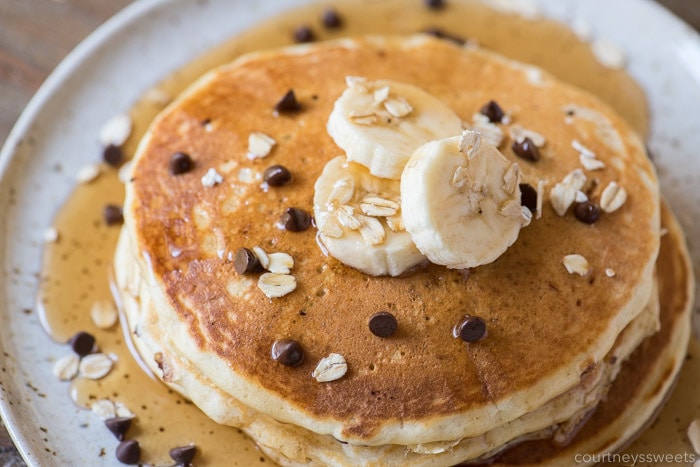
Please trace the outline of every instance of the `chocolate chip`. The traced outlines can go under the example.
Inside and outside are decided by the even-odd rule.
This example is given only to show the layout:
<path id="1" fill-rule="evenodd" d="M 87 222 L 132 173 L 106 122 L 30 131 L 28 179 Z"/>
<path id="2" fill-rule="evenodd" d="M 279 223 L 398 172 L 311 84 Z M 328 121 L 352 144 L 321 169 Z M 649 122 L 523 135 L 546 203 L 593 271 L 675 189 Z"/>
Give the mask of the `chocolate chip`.
<path id="1" fill-rule="evenodd" d="M 505 115 L 504 111 L 502 109 L 497 102 L 491 100 L 480 109 L 480 113 L 489 118 L 490 123 L 500 123 Z"/>
<path id="2" fill-rule="evenodd" d="M 342 20 L 336 10 L 329 8 L 324 11 L 322 15 L 322 22 L 325 27 L 329 29 L 334 29 L 339 28 L 342 24 Z"/>
<path id="3" fill-rule="evenodd" d="M 536 189 L 529 184 L 521 184 L 519 185 L 521 192 L 521 205 L 526 207 L 533 213 L 537 210 L 537 193 Z"/>
<path id="4" fill-rule="evenodd" d="M 455 328 L 454 332 L 455 336 L 461 338 L 463 341 L 471 343 L 477 342 L 485 338 L 487 334 L 486 324 L 483 319 L 475 316 L 466 315 L 462 320 Z"/>
<path id="5" fill-rule="evenodd" d="M 291 113 L 296 112 L 301 110 L 301 105 L 298 101 L 295 94 L 294 90 L 290 89 L 277 103 L 274 108 L 275 112 L 280 113 Z"/>
<path id="6" fill-rule="evenodd" d="M 586 201 L 581 203 L 577 203 L 574 208 L 574 213 L 576 218 L 580 221 L 587 224 L 592 224 L 596 222 L 600 217 L 600 207 L 595 203 L 591 201 Z"/>
<path id="7" fill-rule="evenodd" d="M 316 38 L 311 28 L 307 26 L 300 26 L 295 29 L 294 34 L 294 41 L 298 43 L 302 43 L 311 42 Z"/>
<path id="8" fill-rule="evenodd" d="M 278 187 L 290 183 L 292 179 L 292 175 L 290 171 L 285 167 L 281 165 L 274 165 L 267 168 L 263 173 L 263 181 L 270 186 Z"/>
<path id="9" fill-rule="evenodd" d="M 123 215 L 122 207 L 115 205 L 108 204 L 104 207 L 103 212 L 103 217 L 105 224 L 109 226 L 113 225 L 122 224 L 124 220 Z"/>
<path id="10" fill-rule="evenodd" d="M 368 322 L 370 331 L 375 335 L 379 337 L 390 337 L 396 332 L 398 325 L 397 320 L 393 314 L 384 311 L 373 314 Z"/>
<path id="11" fill-rule="evenodd" d="M 80 331 L 71 337 L 69 342 L 73 351 L 78 355 L 82 357 L 91 353 L 93 350 L 96 341 L 94 336 L 84 331 Z"/>
<path id="12" fill-rule="evenodd" d="M 172 459 L 179 465 L 186 466 L 190 465 L 196 453 L 197 448 L 193 445 L 183 446 L 177 447 L 170 449 L 169 454 Z"/>
<path id="13" fill-rule="evenodd" d="M 194 167 L 194 163 L 192 159 L 188 154 L 181 152 L 175 152 L 171 157 L 169 163 L 169 170 L 172 175 L 179 175 L 190 171 Z"/>
<path id="14" fill-rule="evenodd" d="M 444 0 L 424 0 L 424 3 L 426 7 L 430 9 L 437 10 L 444 8 L 446 5 L 446 1 Z"/>
<path id="15" fill-rule="evenodd" d="M 301 365 L 304 359 L 304 352 L 300 343 L 294 340 L 288 339 L 281 339 L 275 341 L 272 346 L 271 355 L 273 360 L 277 361 L 285 366 L 294 367 Z"/>
<path id="16" fill-rule="evenodd" d="M 117 446 L 116 451 L 116 456 L 119 461 L 125 464 L 133 465 L 138 463 L 141 455 L 141 450 L 138 442 L 134 440 L 129 440 L 127 441 L 123 441 Z"/>
<path id="17" fill-rule="evenodd" d="M 104 148 L 103 153 L 103 161 L 109 165 L 113 167 L 118 167 L 123 161 L 123 152 L 121 146 L 110 144 Z"/>
<path id="18" fill-rule="evenodd" d="M 423 33 L 433 36 L 437 38 L 447 40 L 452 42 L 460 46 L 465 44 L 467 40 L 462 37 L 452 34 L 441 29 L 436 27 L 432 27 L 434 28 L 429 28 L 423 31 Z"/>
<path id="19" fill-rule="evenodd" d="M 512 149 L 517 156 L 524 159 L 535 162 L 540 159 L 540 155 L 539 150 L 530 138 L 526 137 L 521 141 L 517 141 L 513 142 Z"/>
<path id="20" fill-rule="evenodd" d="M 310 227 L 311 223 L 311 215 L 302 209 L 292 207 L 287 209 L 281 218 L 281 222 L 285 229 L 289 231 L 296 232 L 304 231 Z"/>
<path id="21" fill-rule="evenodd" d="M 253 251 L 247 248 L 239 248 L 236 252 L 234 260 L 234 268 L 238 274 L 244 274 L 248 273 L 261 272 L 263 268 L 258 258 Z"/>
<path id="22" fill-rule="evenodd" d="M 104 421 L 105 425 L 115 436 L 119 441 L 123 441 L 125 433 L 127 432 L 131 425 L 131 418 L 127 417 L 115 417 Z"/>

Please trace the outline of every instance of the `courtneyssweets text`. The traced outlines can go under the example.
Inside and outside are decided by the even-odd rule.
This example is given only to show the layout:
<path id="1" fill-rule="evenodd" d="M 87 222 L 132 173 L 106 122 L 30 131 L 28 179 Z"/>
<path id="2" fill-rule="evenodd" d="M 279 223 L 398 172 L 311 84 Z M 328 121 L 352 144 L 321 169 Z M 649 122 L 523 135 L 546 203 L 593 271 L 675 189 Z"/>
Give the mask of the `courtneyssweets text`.
<path id="1" fill-rule="evenodd" d="M 574 456 L 575 463 L 598 464 L 602 464 L 611 463 L 631 467 L 644 464 L 654 465 L 674 463 L 689 465 L 693 464 L 696 460 L 700 460 L 700 456 L 687 452 L 680 454 L 641 453 L 636 454 L 624 453 L 583 454 L 579 453 Z"/>

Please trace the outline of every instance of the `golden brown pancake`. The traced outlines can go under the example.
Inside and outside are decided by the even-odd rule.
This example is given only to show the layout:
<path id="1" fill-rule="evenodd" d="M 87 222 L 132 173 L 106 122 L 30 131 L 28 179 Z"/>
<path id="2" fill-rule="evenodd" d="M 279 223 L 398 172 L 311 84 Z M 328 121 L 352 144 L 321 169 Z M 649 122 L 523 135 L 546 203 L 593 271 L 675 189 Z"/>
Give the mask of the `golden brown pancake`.
<path id="1" fill-rule="evenodd" d="M 199 392 L 205 386 L 221 397 L 193 397 L 213 418 L 255 431 L 259 419 L 271 420 L 260 426 L 298 426 L 297 439 L 327 435 L 323 443 L 342 443 L 350 459 L 355 447 L 375 446 L 378 463 L 389 444 L 411 446 L 410 452 L 445 453 L 466 438 L 483 438 L 482 447 L 457 460 L 471 459 L 505 444 L 504 431 L 517 438 L 580 414 L 575 410 L 563 420 L 523 419 L 581 385 L 582 377 L 603 365 L 624 329 L 653 301 L 653 272 L 659 246 L 659 203 L 656 176 L 637 137 L 621 119 L 597 99 L 538 70 L 475 48 L 464 48 L 426 37 L 373 37 L 291 48 L 250 55 L 206 75 L 158 117 L 140 147 L 127 189 L 125 239 L 117 259 L 117 279 L 151 324 L 134 330 L 155 345 L 162 377 L 174 384 L 178 378 L 167 370 L 178 367 L 188 375 L 186 392 Z M 414 84 L 444 101 L 468 124 L 483 105 L 493 98 L 511 115 L 500 150 L 521 165 L 526 183 L 547 185 L 542 217 L 523 230 L 515 244 L 495 262 L 467 273 L 431 265 L 404 277 L 369 277 L 325 255 L 317 245 L 314 228 L 298 233 L 279 229 L 278 220 L 288 206 L 312 211 L 313 184 L 326 162 L 341 153 L 325 130 L 326 119 L 349 74 Z M 616 212 L 604 213 L 594 225 L 583 224 L 570 213 L 559 217 L 550 206 L 548 192 L 569 173 L 581 166 L 574 139 L 592 150 L 606 168 L 588 173 L 587 195 L 597 201 L 610 181 L 626 188 L 628 199 Z M 239 248 L 256 246 L 293 255 L 297 290 L 286 296 L 270 300 L 256 286 L 257 276 L 237 275 L 228 254 Z M 514 124 L 545 136 L 539 162 L 527 162 L 514 155 L 508 131 Z M 281 337 L 300 341 L 307 357 L 300 367 L 288 368 L 270 359 L 271 345 Z M 470 345 L 452 336 L 452 329 L 465 314 L 479 315 L 487 322 L 489 338 Z M 318 361 L 332 352 L 345 356 L 349 372 L 336 382 L 320 383 L 310 376 Z M 379 310 L 389 310 L 398 318 L 399 332 L 388 339 L 371 335 L 366 320 Z M 268 158 L 247 158 L 248 135 L 261 131 L 278 141 Z M 262 187 L 261 172 L 271 164 L 285 165 L 295 177 L 292 183 L 283 187 Z M 584 277 L 568 273 L 562 263 L 564 256 L 575 253 L 585 256 L 593 269 Z M 178 176 L 169 173 L 169 160 L 175 152 L 185 152 L 195 160 L 194 170 Z M 303 106 L 300 112 L 275 115 L 273 105 L 291 88 Z M 212 167 L 222 175 L 222 183 L 204 188 L 201 178 Z M 628 339 L 636 346 L 653 328 L 636 326 Z"/>
<path id="2" fill-rule="evenodd" d="M 173 347 L 167 336 L 163 335 L 159 321 L 146 287 L 139 290 L 139 281 L 128 264 L 122 264 L 120 270 L 126 274 L 118 278 L 127 319 L 135 334 L 134 341 L 141 355 L 155 373 L 174 389 L 188 396 L 217 422 L 241 426 L 258 444 L 263 451 L 282 465 L 354 465 L 372 460 L 379 465 L 448 465 L 479 456 L 490 457 L 492 452 L 529 438 L 533 430 L 538 435 L 555 435 L 578 416 L 587 413 L 606 393 L 611 380 L 617 373 L 629 354 L 649 332 L 657 329 L 658 307 L 653 302 L 626 328 L 605 360 L 582 379 L 582 383 L 554 399 L 537 410 L 477 437 L 454 441 L 407 446 L 394 445 L 377 447 L 342 444 L 330 436 L 322 436 L 289 424 L 282 424 L 269 417 L 252 410 L 230 395 L 222 393 L 189 362 L 167 350 Z M 135 266 L 127 236 L 121 235 L 118 258 Z M 135 292 L 129 289 L 129 284 L 135 284 Z M 682 340 L 672 341 L 677 345 L 681 345 Z M 640 327 L 646 332 L 638 333 Z"/>
<path id="3" fill-rule="evenodd" d="M 690 337 L 690 317 L 694 296 L 693 273 L 683 233 L 680 226 L 667 205 L 662 204 L 662 223 L 669 233 L 662 238 L 660 254 L 657 263 L 657 276 L 659 280 L 660 320 L 660 331 L 645 340 L 624 365 L 606 397 L 569 445 L 557 446 L 548 441 L 527 442 L 505 452 L 493 465 L 566 465 L 583 461 L 584 457 L 576 458 L 577 454 L 593 454 L 614 453 L 628 444 L 636 434 L 650 424 L 672 389 L 686 355 L 686 351 Z"/>

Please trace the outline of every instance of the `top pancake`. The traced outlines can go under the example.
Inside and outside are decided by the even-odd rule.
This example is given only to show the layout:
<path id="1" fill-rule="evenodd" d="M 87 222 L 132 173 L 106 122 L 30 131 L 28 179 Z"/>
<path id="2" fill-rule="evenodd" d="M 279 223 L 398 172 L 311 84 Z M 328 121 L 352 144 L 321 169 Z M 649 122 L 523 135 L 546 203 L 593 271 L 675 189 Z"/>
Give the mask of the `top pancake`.
<path id="1" fill-rule="evenodd" d="M 596 98 L 557 81 L 541 71 L 474 48 L 462 48 L 424 36 L 407 38 L 375 37 L 297 47 L 246 56 L 203 77 L 158 117 L 138 150 L 125 205 L 126 224 L 162 322 L 185 356 L 218 386 L 264 414 L 348 441 L 365 444 L 409 444 L 474 436 L 531 411 L 579 382 L 581 374 L 603 358 L 620 332 L 648 303 L 653 266 L 659 247 L 659 206 L 656 176 L 638 139 L 623 121 Z M 520 163 L 525 181 L 533 185 L 543 179 L 548 191 L 568 173 L 581 167 L 573 139 L 592 149 L 607 168 L 589 173 L 591 199 L 597 200 L 607 183 L 614 180 L 629 192 L 626 204 L 589 227 L 570 214 L 557 216 L 545 196 L 542 217 L 523 230 L 515 244 L 495 262 L 464 274 L 433 265 L 401 278 L 369 277 L 324 255 L 315 240 L 315 228 L 296 233 L 278 229 L 277 222 L 286 208 L 297 207 L 312 212 L 313 186 L 326 161 L 341 154 L 326 132 L 326 122 L 334 101 L 343 92 L 347 74 L 414 84 L 448 103 L 465 122 L 492 98 L 521 126 L 546 136 L 540 162 L 517 160 L 506 137 L 501 152 Z M 238 276 L 226 252 L 252 246 L 293 255 L 298 288 L 286 297 L 270 300 L 256 287 L 257 276 Z M 303 344 L 307 360 L 299 367 L 287 368 L 270 359 L 271 344 L 278 338 L 292 338 Z M 319 383 L 309 375 L 320 359 L 331 353 L 343 354 L 350 367 L 345 378 L 329 383 Z M 452 328 L 466 314 L 478 315 L 487 321 L 489 338 L 470 346 L 452 336 Z M 384 340 L 368 332 L 367 319 L 378 310 L 390 310 L 400 322 L 397 334 Z M 278 143 L 267 159 L 247 159 L 248 134 L 257 130 L 273 137 Z M 284 187 L 262 189 L 260 176 L 264 168 L 281 163 L 294 174 L 294 182 Z M 575 252 L 587 258 L 593 270 L 586 278 L 569 274 L 561 263 L 564 256 Z M 171 176 L 167 163 L 174 152 L 188 152 L 196 162 L 193 172 Z M 274 115 L 273 106 L 291 88 L 304 107 L 299 113 Z M 201 178 L 211 167 L 223 174 L 223 184 L 202 187 Z M 617 272 L 614 278 L 605 276 L 607 267 Z"/>

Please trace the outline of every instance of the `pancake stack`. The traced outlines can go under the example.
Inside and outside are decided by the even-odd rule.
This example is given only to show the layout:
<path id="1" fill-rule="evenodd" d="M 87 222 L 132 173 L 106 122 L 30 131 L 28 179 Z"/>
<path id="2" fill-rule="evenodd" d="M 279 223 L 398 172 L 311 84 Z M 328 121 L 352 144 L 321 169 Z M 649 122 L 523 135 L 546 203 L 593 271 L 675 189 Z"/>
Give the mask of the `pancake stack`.
<path id="1" fill-rule="evenodd" d="M 610 452 L 623 446 L 651 417 L 668 392 L 683 360 L 687 341 L 692 278 L 682 233 L 660 200 L 657 177 L 638 138 L 621 118 L 593 96 L 560 82 L 540 70 L 470 46 L 462 47 L 426 36 L 396 37 L 374 36 L 254 53 L 211 72 L 195 83 L 155 120 L 137 151 L 124 207 L 125 222 L 115 257 L 115 276 L 125 315 L 139 353 L 165 383 L 187 396 L 215 421 L 244 429 L 266 454 L 281 465 L 452 465 L 460 463 L 574 463 L 574 452 Z M 436 154 L 437 148 L 447 148 L 473 166 L 486 150 L 508 170 L 493 187 L 475 189 L 485 179 L 496 180 L 492 168 L 465 185 L 485 201 L 503 187 L 519 204 L 479 205 L 468 214 L 482 224 L 413 223 L 421 208 L 415 199 L 424 199 L 437 217 L 453 198 L 438 199 L 405 175 L 424 154 Z M 502 241 L 498 254 L 468 266 L 439 258 L 419 233 L 434 227 L 451 239 L 441 251 L 507 237 L 491 220 L 504 212 L 517 222 L 514 238 Z M 357 153 L 359 147 L 391 146 L 391 131 L 409 135 L 414 147 L 390 147 L 399 158 L 386 163 L 387 151 Z M 450 110 L 440 126 L 425 121 L 424 101 Z M 362 99 L 341 100 L 359 89 L 374 110 L 351 108 Z M 324 190 L 327 175 L 349 172 Z M 465 182 L 454 175 L 451 186 L 462 188 Z M 476 247 L 469 258 L 486 256 Z"/>

